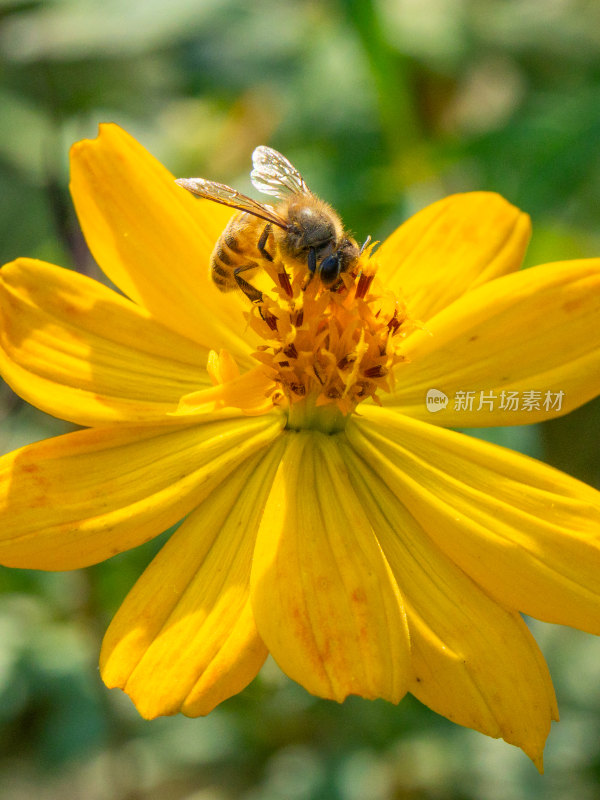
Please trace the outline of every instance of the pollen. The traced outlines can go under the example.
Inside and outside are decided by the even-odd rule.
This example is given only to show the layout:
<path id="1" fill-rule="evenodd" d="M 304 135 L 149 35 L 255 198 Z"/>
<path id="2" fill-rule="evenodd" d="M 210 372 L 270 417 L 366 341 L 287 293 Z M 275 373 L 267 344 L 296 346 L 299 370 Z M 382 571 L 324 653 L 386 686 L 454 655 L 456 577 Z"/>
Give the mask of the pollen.
<path id="1" fill-rule="evenodd" d="M 271 399 L 275 405 L 288 406 L 290 419 L 306 419 L 305 411 L 310 407 L 312 420 L 319 410 L 335 410 L 344 417 L 354 412 L 358 404 L 369 398 L 380 404 L 378 393 L 391 391 L 396 366 L 404 360 L 397 348 L 411 328 L 404 302 L 382 286 L 377 279 L 377 265 L 370 248 L 362 254 L 354 272 L 342 273 L 338 286 L 327 288 L 316 278 L 307 281 L 306 273 L 290 271 L 280 260 L 265 267 L 273 289 L 263 293 L 261 302 L 253 306 L 247 317 L 249 325 L 264 342 L 253 355 L 275 378 Z"/>

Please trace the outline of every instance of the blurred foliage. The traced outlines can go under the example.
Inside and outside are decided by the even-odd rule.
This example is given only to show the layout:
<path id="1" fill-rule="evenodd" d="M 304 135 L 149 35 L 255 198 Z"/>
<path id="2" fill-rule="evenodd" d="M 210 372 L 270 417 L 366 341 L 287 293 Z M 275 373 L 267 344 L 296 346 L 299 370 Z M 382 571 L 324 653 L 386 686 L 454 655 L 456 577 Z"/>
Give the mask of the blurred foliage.
<path id="1" fill-rule="evenodd" d="M 79 233 L 68 195 L 68 145 L 76 139 L 95 136 L 98 121 L 118 121 L 178 175 L 204 175 L 249 191 L 249 154 L 258 143 L 272 144 L 298 165 L 314 189 L 338 208 L 357 237 L 384 238 L 411 212 L 450 192 L 474 189 L 497 190 L 532 214 L 535 232 L 526 264 L 600 254 L 597 201 L 600 196 L 600 5 L 592 0 L 259 0 L 102 0 L 0 0 L 0 256 L 2 263 L 20 255 L 39 257 L 99 276 Z M 534 631 L 551 666 L 564 720 L 553 729 L 546 752 L 547 772 L 543 779 L 517 750 L 446 722 L 408 698 L 398 707 L 353 699 L 340 706 L 317 700 L 286 680 L 270 662 L 250 688 L 201 721 L 176 718 L 143 722 L 123 695 L 103 689 L 96 670 L 101 635 L 115 609 L 159 545 L 160 540 L 81 573 L 53 574 L 1 570 L 0 577 L 0 799 L 156 800 L 450 800 L 597 797 L 600 772 L 599 641 L 576 631 L 535 624 Z M 598 401 L 544 426 L 488 432 L 493 440 L 542 458 L 600 487 Z M 4 386 L 0 397 L 2 450 L 67 431 L 69 426 L 27 407 Z"/>

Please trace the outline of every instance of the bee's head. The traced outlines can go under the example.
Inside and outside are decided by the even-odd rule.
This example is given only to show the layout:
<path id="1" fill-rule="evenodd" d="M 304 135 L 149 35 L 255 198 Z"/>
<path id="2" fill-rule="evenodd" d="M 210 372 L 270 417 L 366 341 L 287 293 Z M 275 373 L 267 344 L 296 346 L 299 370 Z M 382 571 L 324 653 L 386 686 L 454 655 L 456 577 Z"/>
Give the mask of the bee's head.
<path id="1" fill-rule="evenodd" d="M 317 270 L 320 280 L 325 287 L 332 286 L 337 280 L 341 272 L 341 261 L 339 251 L 336 252 L 326 257 L 319 265 Z"/>
<path id="2" fill-rule="evenodd" d="M 318 267 L 317 271 L 322 284 L 327 287 L 335 285 L 340 275 L 345 272 L 348 271 L 359 255 L 359 250 L 357 245 L 352 239 L 344 238 L 337 250 L 322 260 Z"/>

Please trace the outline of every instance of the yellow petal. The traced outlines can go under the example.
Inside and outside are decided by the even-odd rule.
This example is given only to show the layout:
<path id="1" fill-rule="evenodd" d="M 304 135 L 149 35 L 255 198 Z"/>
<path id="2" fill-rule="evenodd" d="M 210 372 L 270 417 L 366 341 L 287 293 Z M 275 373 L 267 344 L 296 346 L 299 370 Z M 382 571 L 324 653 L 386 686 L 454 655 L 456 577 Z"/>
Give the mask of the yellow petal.
<path id="1" fill-rule="evenodd" d="M 249 602 L 250 569 L 258 524 L 281 453 L 281 443 L 276 443 L 264 454 L 250 458 L 230 475 L 175 532 L 138 581 L 122 605 L 106 634 L 101 655 L 101 674 L 109 687 L 119 686 L 128 693 L 143 716 L 149 718 L 181 711 L 190 716 L 206 715 L 218 703 L 241 690 L 254 678 L 268 653 L 256 630 Z"/>
<path id="2" fill-rule="evenodd" d="M 280 418 L 266 416 L 214 422 L 183 428 L 133 428 L 122 426 L 79 431 L 25 447 L 0 458 L 0 502 L 5 511 L 0 537 L 0 563 L 7 566 L 49 570 L 73 569 L 101 561 L 150 539 L 179 520 L 206 497 L 238 464 L 267 445 L 280 433 Z"/>
<path id="3" fill-rule="evenodd" d="M 105 273 L 130 298 L 147 309 L 158 320 L 173 330 L 209 348 L 225 347 L 239 357 L 248 357 L 252 346 L 239 332 L 240 310 L 246 307 L 236 291 L 224 296 L 208 278 L 209 258 L 215 243 L 231 215 L 231 210 L 210 201 L 197 201 L 185 190 L 174 183 L 174 177 L 139 144 L 115 124 L 101 125 L 99 136 L 96 140 L 84 140 L 73 146 L 71 160 L 71 193 L 84 234 L 94 256 Z"/>
<path id="4" fill-rule="evenodd" d="M 555 697 L 547 667 L 532 636 L 518 614 L 504 609 L 486 594 L 438 549 L 409 511 L 381 480 L 379 476 L 349 447 L 345 453 L 353 486 L 373 526 L 405 599 L 415 677 L 409 690 L 430 708 L 456 722 L 496 738 L 500 737 L 524 750 L 541 770 L 543 746 L 550 729 L 551 719 L 558 719 Z"/>
<path id="5" fill-rule="evenodd" d="M 473 288 L 500 275 L 518 269 L 522 261 L 530 235 L 530 219 L 496 193 L 474 192 L 450 196 L 431 205 L 415 215 L 397 229 L 381 246 L 374 257 L 379 265 L 379 273 L 386 286 L 396 294 L 404 294 L 411 317 L 424 322 L 459 297 Z"/>
<path id="6" fill-rule="evenodd" d="M 497 279 L 471 292 L 437 315 L 424 329 L 411 334 L 400 350 L 410 362 L 399 366 L 394 395 L 382 396 L 382 403 L 401 409 L 403 413 L 449 427 L 474 427 L 531 423 L 563 414 L 581 405 L 600 393 L 600 258 L 540 266 Z M 426 406 L 426 393 L 434 388 L 450 398 L 446 408 L 431 413 Z"/>
<path id="7" fill-rule="evenodd" d="M 313 432 L 287 434 L 287 447 L 276 476 L 259 531 L 252 573 L 252 602 L 258 630 L 269 650 L 283 671 L 313 694 L 341 701 L 350 693 L 370 698 L 382 697 L 397 703 L 405 693 L 410 670 L 406 621 L 400 594 L 366 516 L 349 486 L 349 478 L 334 437 Z"/>
<path id="8" fill-rule="evenodd" d="M 434 541 L 458 565 L 505 606 L 548 622 L 570 625 L 600 635 L 600 493 L 582 483 L 539 462 L 497 446 L 381 410 L 365 410 L 365 417 L 348 425 L 348 437 Z"/>
<path id="9" fill-rule="evenodd" d="M 0 269 L 0 311 L 2 323 L 0 330 L 0 366 L 3 376 L 23 398 L 47 412 L 82 425 L 97 425 L 115 421 L 140 422 L 165 420 L 167 414 L 175 411 L 182 396 L 212 385 L 205 369 L 209 351 L 166 328 L 151 318 L 148 312 L 95 281 L 73 272 L 41 262 L 23 258 Z"/>
<path id="10" fill-rule="evenodd" d="M 176 415 L 181 418 L 197 415 L 202 417 L 207 410 L 211 412 L 216 408 L 237 408 L 249 415 L 257 415 L 265 413 L 273 409 L 273 403 L 270 398 L 275 388 L 274 378 L 276 373 L 263 365 L 257 366 L 240 375 L 237 366 L 226 351 L 222 351 L 220 357 L 212 350 L 207 366 L 208 371 L 215 385 L 212 389 L 193 392 L 181 398 Z"/>

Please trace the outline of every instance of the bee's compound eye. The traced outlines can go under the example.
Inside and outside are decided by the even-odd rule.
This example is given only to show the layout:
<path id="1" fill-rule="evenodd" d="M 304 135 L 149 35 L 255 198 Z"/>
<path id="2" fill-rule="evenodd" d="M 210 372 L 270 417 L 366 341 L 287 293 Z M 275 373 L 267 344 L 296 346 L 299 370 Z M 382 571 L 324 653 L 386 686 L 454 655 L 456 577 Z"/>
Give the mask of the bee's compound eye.
<path id="1" fill-rule="evenodd" d="M 338 253 L 334 253 L 323 260 L 320 265 L 318 271 L 321 282 L 326 286 L 332 285 L 337 279 L 340 273 L 340 265 Z"/>

